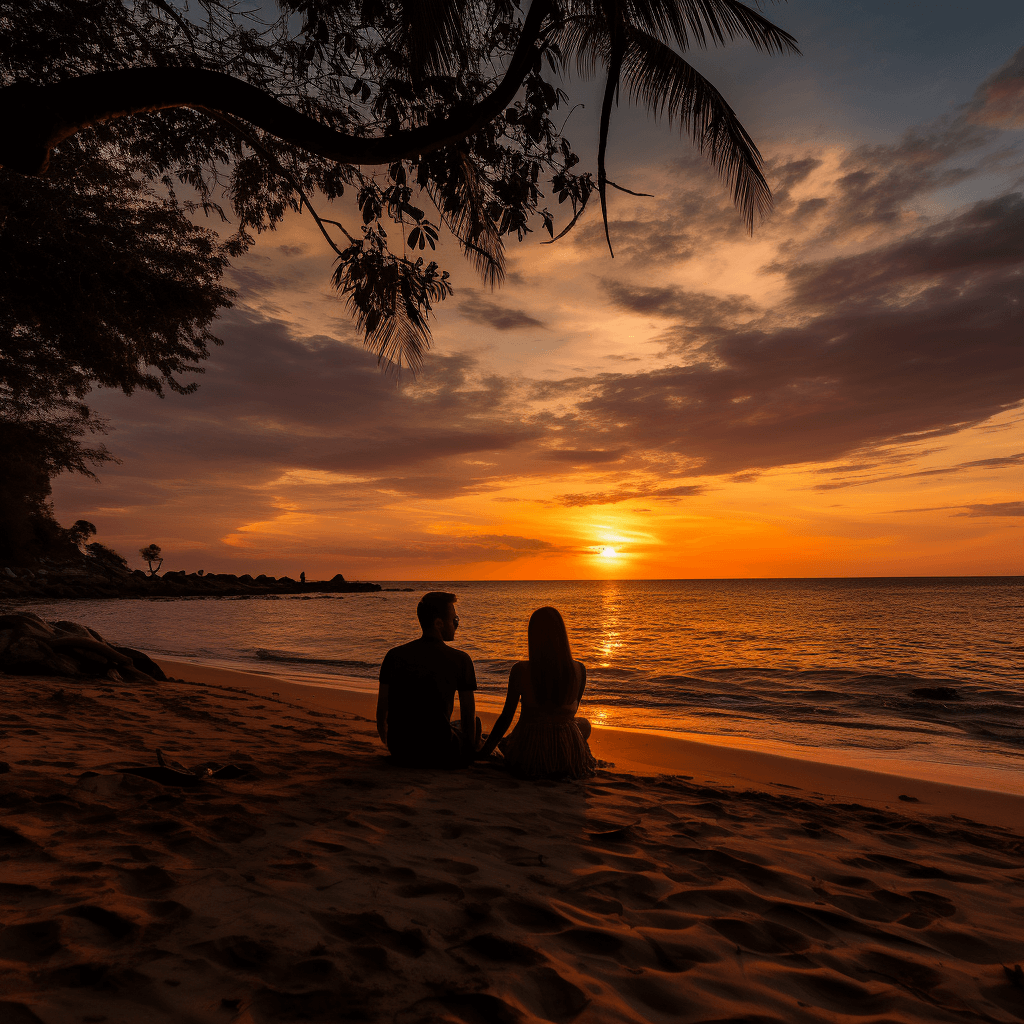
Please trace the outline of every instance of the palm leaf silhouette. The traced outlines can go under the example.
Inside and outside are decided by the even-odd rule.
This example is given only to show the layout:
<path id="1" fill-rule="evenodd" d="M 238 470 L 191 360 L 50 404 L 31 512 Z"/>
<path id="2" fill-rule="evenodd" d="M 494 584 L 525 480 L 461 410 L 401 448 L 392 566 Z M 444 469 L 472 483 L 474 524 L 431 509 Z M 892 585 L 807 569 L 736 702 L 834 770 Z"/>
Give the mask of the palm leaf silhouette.
<path id="1" fill-rule="evenodd" d="M 552 33 L 566 58 L 583 78 L 592 77 L 602 65 L 607 67 L 600 122 L 598 156 L 598 183 L 606 234 L 611 249 L 607 218 L 605 158 L 612 110 L 623 78 L 629 87 L 631 98 L 656 116 L 664 115 L 685 130 L 731 187 L 733 198 L 749 230 L 771 210 L 771 192 L 763 176 L 761 155 L 731 108 L 715 87 L 672 48 L 673 44 L 681 50 L 719 46 L 742 37 L 763 53 L 800 53 L 792 36 L 738 0 L 586 0 L 564 6 L 564 18 Z"/>
<path id="2" fill-rule="evenodd" d="M 762 219 L 771 211 L 772 195 L 762 171 L 762 157 L 733 110 L 714 86 L 686 61 L 663 43 L 645 33 L 633 30 L 630 34 L 622 66 L 622 75 L 634 100 L 645 107 L 656 117 L 664 115 L 688 134 L 714 167 L 731 186 L 734 202 L 741 212 L 748 230 L 752 230 L 757 219 Z"/>
<path id="3" fill-rule="evenodd" d="M 457 149 L 451 156 L 448 175 L 442 185 L 431 184 L 426 188 L 445 224 L 457 238 L 463 250 L 485 282 L 492 287 L 502 284 L 505 276 L 505 257 L 503 244 L 497 227 L 486 211 L 487 191 L 485 181 L 469 155 Z"/>

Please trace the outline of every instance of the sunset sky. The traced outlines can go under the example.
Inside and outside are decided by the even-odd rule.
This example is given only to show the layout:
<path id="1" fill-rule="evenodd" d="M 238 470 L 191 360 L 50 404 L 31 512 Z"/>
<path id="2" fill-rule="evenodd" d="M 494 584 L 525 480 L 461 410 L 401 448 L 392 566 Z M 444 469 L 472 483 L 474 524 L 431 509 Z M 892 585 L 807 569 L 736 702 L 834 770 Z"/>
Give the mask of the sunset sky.
<path id="1" fill-rule="evenodd" d="M 457 287 L 433 323 L 434 346 L 418 376 L 388 377 L 364 349 L 329 282 L 332 258 L 307 216 L 293 216 L 236 263 L 228 281 L 238 294 L 195 395 L 160 398 L 100 391 L 92 397 L 113 428 L 106 442 L 123 463 L 100 470 L 101 483 L 62 476 L 53 490 L 59 520 L 90 519 L 108 544 L 141 566 L 137 548 L 155 541 L 167 557 L 163 568 L 395 580 L 981 575 L 1021 573 L 1024 221 L 1024 6 L 1017 0 L 946 2 L 793 0 L 766 13 L 797 37 L 805 56 L 766 58 L 743 46 L 688 56 L 724 92 L 761 148 L 776 199 L 775 215 L 748 237 L 725 189 L 685 141 L 624 103 L 613 115 L 609 176 L 654 198 L 611 197 L 612 260 L 604 243 L 597 203 L 569 237 L 547 247 L 537 234 L 509 247 L 509 281 L 494 293 L 480 284 L 450 244 L 441 253 Z M 596 152 L 593 91 L 584 85 L 587 108 L 574 112 L 565 131 L 587 164 Z M 354 225 L 353 209 L 340 202 L 329 215 Z"/>

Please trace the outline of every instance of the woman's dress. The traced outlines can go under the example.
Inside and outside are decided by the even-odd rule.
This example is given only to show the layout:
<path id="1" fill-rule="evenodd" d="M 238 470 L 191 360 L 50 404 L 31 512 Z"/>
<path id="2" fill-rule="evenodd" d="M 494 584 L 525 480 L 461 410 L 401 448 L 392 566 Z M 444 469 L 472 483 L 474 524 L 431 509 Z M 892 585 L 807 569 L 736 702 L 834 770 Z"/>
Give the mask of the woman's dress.
<path id="1" fill-rule="evenodd" d="M 579 701 L 562 706 L 547 706 L 529 702 L 524 692 L 518 723 L 513 732 L 499 744 L 509 771 L 523 778 L 577 779 L 594 776 L 597 764 L 587 742 L 575 721 Z"/>

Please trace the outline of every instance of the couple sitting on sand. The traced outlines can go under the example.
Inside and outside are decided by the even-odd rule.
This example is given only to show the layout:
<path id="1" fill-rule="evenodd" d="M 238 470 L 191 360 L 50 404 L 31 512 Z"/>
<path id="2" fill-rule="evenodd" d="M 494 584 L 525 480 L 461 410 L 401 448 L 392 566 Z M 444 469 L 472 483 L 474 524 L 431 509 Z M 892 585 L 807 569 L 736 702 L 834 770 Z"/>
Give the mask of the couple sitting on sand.
<path id="1" fill-rule="evenodd" d="M 585 666 L 573 660 L 564 622 L 556 609 L 545 606 L 532 614 L 528 628 L 529 660 L 517 662 L 511 669 L 505 705 L 489 737 L 484 737 L 475 710 L 476 675 L 470 656 L 449 646 L 459 624 L 453 593 L 432 592 L 425 595 L 416 607 L 423 637 L 390 650 L 382 663 L 376 716 L 378 733 L 396 761 L 408 767 L 459 767 L 491 755 L 498 747 L 510 771 L 525 778 L 580 778 L 593 775 L 596 763 L 589 749 L 590 722 L 575 716 L 586 684 Z M 523 705 L 516 729 L 505 738 L 520 699 Z M 451 722 L 455 693 L 459 693 L 460 721 Z"/>

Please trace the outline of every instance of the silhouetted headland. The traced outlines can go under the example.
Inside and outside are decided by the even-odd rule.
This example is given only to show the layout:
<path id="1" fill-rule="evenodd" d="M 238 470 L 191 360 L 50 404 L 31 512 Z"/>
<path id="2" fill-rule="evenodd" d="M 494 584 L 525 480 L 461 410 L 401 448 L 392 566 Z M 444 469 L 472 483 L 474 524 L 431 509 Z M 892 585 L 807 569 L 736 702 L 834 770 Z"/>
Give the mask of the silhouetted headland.
<path id="1" fill-rule="evenodd" d="M 329 580 L 300 582 L 288 577 L 276 578 L 264 575 L 213 573 L 200 574 L 170 571 L 154 576 L 142 570 L 132 571 L 91 559 L 83 559 L 77 563 L 40 565 L 32 568 L 0 567 L 0 600 L 118 598 L 221 597 L 252 597 L 282 595 L 374 592 L 382 590 L 380 584 L 347 580 L 339 573 Z"/>

